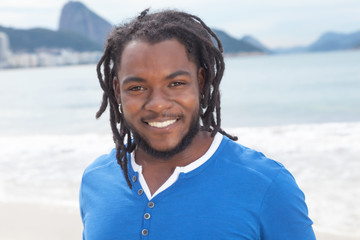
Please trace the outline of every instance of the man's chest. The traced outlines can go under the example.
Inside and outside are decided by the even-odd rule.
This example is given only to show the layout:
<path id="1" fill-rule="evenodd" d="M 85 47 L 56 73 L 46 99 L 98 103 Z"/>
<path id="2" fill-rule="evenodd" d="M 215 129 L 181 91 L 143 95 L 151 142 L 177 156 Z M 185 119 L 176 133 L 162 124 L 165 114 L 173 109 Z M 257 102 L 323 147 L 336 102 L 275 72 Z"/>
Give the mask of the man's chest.
<path id="1" fill-rule="evenodd" d="M 242 200 L 235 194 L 230 191 L 220 193 L 206 189 L 203 190 L 190 188 L 182 190 L 176 187 L 168 189 L 149 201 L 143 193 L 139 195 L 139 190 L 133 188 L 134 196 L 124 196 L 108 193 L 101 196 L 102 200 L 96 203 L 102 202 L 103 204 L 95 204 L 89 209 L 87 217 L 85 221 L 85 229 L 86 239 L 192 239 L 256 239 L 259 234 L 258 215 L 257 210 L 259 205 L 250 202 L 245 195 Z"/>

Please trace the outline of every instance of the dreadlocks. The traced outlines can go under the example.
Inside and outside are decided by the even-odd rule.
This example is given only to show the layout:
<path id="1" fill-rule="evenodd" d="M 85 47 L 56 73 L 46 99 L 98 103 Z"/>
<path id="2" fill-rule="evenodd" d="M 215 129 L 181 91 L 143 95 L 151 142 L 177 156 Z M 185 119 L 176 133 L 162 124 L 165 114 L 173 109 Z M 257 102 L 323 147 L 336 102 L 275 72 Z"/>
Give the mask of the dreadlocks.
<path id="1" fill-rule="evenodd" d="M 128 176 L 128 160 L 127 153 L 131 152 L 135 149 L 136 145 L 132 138 L 130 130 L 126 125 L 124 118 L 119 110 L 113 87 L 113 82 L 119 69 L 122 53 L 127 43 L 133 40 L 143 40 L 151 43 L 155 43 L 171 39 L 175 39 L 182 43 L 186 48 L 189 59 L 195 62 L 198 68 L 201 67 L 205 70 L 205 82 L 200 101 L 201 107 L 200 117 L 202 121 L 202 130 L 211 132 L 212 138 L 218 132 L 223 134 L 236 141 L 237 137 L 231 136 L 221 129 L 219 85 L 223 75 L 225 65 L 222 54 L 223 50 L 220 41 L 213 31 L 198 17 L 183 12 L 168 10 L 156 13 L 148 14 L 148 9 L 146 9 L 136 18 L 130 22 L 114 28 L 107 39 L 103 55 L 97 65 L 97 73 L 100 85 L 104 92 L 100 108 L 96 114 L 96 118 L 99 118 L 110 103 L 110 122 L 114 140 L 116 147 L 116 158 L 124 173 L 127 183 L 131 189 L 131 183 Z M 216 41 L 218 48 L 213 45 L 212 38 Z M 120 128 L 116 127 L 119 122 Z"/>

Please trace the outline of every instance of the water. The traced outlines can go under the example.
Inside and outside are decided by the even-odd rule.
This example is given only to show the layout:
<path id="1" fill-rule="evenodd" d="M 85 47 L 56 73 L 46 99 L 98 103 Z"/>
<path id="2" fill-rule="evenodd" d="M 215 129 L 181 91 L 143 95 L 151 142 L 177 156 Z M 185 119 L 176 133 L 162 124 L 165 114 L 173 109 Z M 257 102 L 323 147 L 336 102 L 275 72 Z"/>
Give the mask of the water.
<path id="1" fill-rule="evenodd" d="M 360 51 L 293 55 L 265 56 L 231 58 L 226 58 L 226 71 L 221 88 L 222 96 L 222 122 L 229 132 L 238 135 L 240 143 L 263 152 L 268 156 L 281 162 L 293 173 L 300 187 L 304 190 L 312 219 L 317 227 L 334 231 L 360 234 L 358 227 L 360 223 L 360 209 L 353 208 L 359 199 L 360 139 Z M 101 120 L 95 120 L 95 114 L 101 101 L 102 94 L 98 84 L 94 65 L 51 68 L 0 70 L 0 202 L 26 202 L 45 203 L 51 205 L 65 205 L 77 209 L 78 205 L 78 192 L 82 173 L 87 165 L 100 155 L 109 152 L 113 145 L 107 111 Z M 270 127 L 249 128 L 249 126 L 270 126 Z M 280 126 L 272 126 L 294 124 L 298 123 L 302 125 Z"/>
<path id="2" fill-rule="evenodd" d="M 360 51 L 350 51 L 348 52 L 338 52 L 309 54 L 266 56 L 226 58 L 226 69 L 221 88 L 222 98 L 222 122 L 224 127 L 259 126 L 332 122 L 360 121 Z M 97 79 L 94 65 L 83 65 L 52 68 L 22 69 L 6 70 L 0 71 L 0 132 L 5 134 L 64 133 L 80 133 L 109 131 L 108 112 L 99 120 L 95 120 L 95 113 L 101 101 L 101 92 Z"/>
<path id="3" fill-rule="evenodd" d="M 227 59 L 227 67 L 222 89 L 222 97 L 224 105 L 224 124 L 232 127 L 247 126 L 281 125 L 285 124 L 306 123 L 340 122 L 347 121 L 358 121 L 360 117 L 360 51 L 355 52 L 338 52 L 311 54 L 293 55 L 264 56 L 249 58 L 239 58 Z"/>

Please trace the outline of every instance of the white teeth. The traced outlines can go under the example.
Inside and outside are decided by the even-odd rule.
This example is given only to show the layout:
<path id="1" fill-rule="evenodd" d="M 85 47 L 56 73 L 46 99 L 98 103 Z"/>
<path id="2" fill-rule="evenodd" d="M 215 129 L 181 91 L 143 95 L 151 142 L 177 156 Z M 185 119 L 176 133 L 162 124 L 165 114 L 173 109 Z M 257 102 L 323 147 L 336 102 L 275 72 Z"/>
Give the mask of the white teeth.
<path id="1" fill-rule="evenodd" d="M 153 127 L 162 128 L 164 128 L 176 122 L 176 120 L 166 120 L 168 121 L 160 122 L 148 122 L 149 125 Z"/>

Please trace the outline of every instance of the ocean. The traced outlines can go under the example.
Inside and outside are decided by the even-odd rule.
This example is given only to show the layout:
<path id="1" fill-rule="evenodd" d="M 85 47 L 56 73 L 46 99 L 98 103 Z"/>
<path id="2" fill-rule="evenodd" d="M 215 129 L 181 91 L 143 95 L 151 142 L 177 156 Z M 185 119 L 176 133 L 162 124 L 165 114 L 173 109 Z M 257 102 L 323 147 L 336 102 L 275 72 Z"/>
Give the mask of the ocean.
<path id="1" fill-rule="evenodd" d="M 246 58 L 239 58 L 227 59 L 226 72 L 222 88 L 224 124 L 231 127 L 248 126 L 265 126 L 291 124 L 299 124 L 333 122 L 356 121 L 360 120 L 360 51 L 340 52 L 305 54 L 262 56 Z"/>
<path id="2" fill-rule="evenodd" d="M 281 162 L 293 173 L 300 187 L 305 193 L 310 215 L 318 232 L 346 234 L 360 237 L 360 209 L 357 202 L 360 197 L 360 51 L 240 57 L 225 58 L 226 68 L 221 88 L 222 114 L 222 125 L 230 133 L 238 135 L 240 144 L 259 150 L 269 157 Z M 102 95 L 96 76 L 95 65 L 53 67 L 49 68 L 0 70 L 0 204 L 17 203 L 30 203 L 41 204 L 55 208 L 66 206 L 78 213 L 78 191 L 82 174 L 87 165 L 100 155 L 109 152 L 113 147 L 108 112 L 99 120 L 95 120 L 95 114 L 100 104 Z M 0 222 L 7 222 L 7 216 L 0 216 Z"/>
<path id="3" fill-rule="evenodd" d="M 290 124 L 297 124 L 356 121 L 360 120 L 360 51 L 317 53 L 310 54 L 279 55 L 225 58 L 226 68 L 221 87 L 222 115 L 222 123 L 225 127 L 268 126 Z M 95 65 L 82 65 L 51 68 L 17 69 L 0 71 L 0 130 L 1 134 L 68 133 L 90 133 L 108 131 L 108 113 L 105 113 L 101 120 L 95 121 L 95 114 L 100 104 L 102 95 L 96 75 Z"/>

